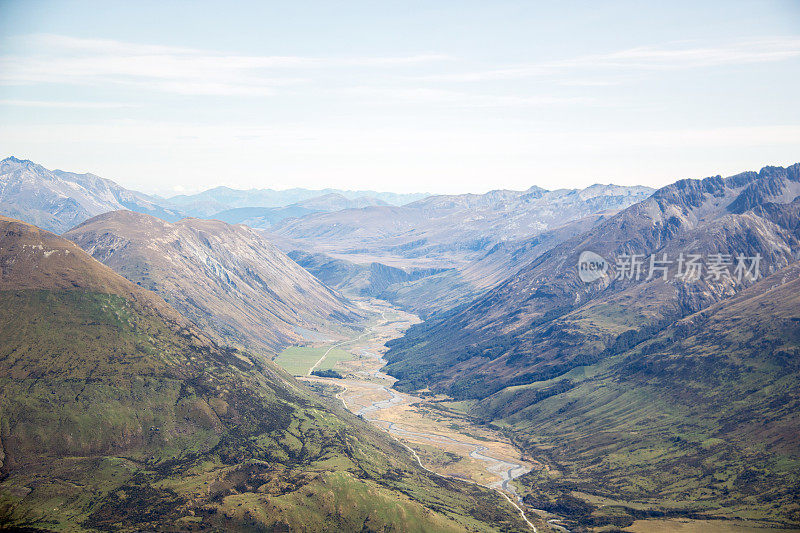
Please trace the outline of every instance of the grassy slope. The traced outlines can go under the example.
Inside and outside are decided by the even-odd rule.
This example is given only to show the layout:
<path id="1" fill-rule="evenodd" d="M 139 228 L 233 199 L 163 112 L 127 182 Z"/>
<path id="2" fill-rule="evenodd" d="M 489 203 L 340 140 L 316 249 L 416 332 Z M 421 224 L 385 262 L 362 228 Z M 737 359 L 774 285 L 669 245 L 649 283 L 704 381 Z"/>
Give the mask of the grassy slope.
<path id="1" fill-rule="evenodd" d="M 524 530 L 514 509 L 490 491 L 433 476 L 416 467 L 404 448 L 336 405 L 326 405 L 276 366 L 212 344 L 162 302 L 132 285 L 59 238 L 20 224 L 5 225 L 0 236 L 0 507 L 0 524 L 61 531 L 166 529 L 183 530 L 261 530 L 265 529 L 350 530 L 396 528 L 409 531 Z M 27 260 L 16 241 L 43 245 Z M 73 278 L 61 276 L 66 260 Z"/>
<path id="2" fill-rule="evenodd" d="M 300 521 L 310 529 L 355 530 L 366 524 L 375 529 L 391 524 L 404 530 L 492 529 L 484 520 L 514 523 L 515 514 L 490 493 L 435 478 L 412 467 L 406 453 L 370 427 L 316 401 L 273 369 L 253 367 L 253 363 L 230 354 L 209 352 L 199 347 L 185 347 L 157 324 L 131 312 L 128 301 L 110 295 L 25 291 L 0 293 L 0 308 L 5 318 L 0 335 L 4 361 L 0 413 L 5 456 L 0 494 L 0 515 L 5 522 L 58 530 L 158 527 L 186 522 L 211 527 L 275 527 Z M 55 354 L 54 361 L 30 365 L 31 353 Z M 219 356 L 213 366 L 198 367 L 185 360 L 206 360 Z M 27 323 L 47 336 L 21 334 Z M 53 372 L 60 359 L 76 363 Z M 160 363 L 145 365 L 150 353 L 157 354 Z"/>
<path id="3" fill-rule="evenodd" d="M 531 505 L 558 510 L 589 524 L 612 508 L 593 511 L 565 497 L 574 491 L 618 500 L 646 502 L 644 507 L 779 521 L 800 523 L 800 399 L 800 267 L 794 265 L 732 298 L 685 319 L 654 338 L 599 364 L 574 370 L 558 378 L 506 389 L 479 403 L 475 411 L 487 419 L 498 419 L 516 434 L 519 443 L 553 467 L 552 473 L 533 473 L 524 478 Z"/>

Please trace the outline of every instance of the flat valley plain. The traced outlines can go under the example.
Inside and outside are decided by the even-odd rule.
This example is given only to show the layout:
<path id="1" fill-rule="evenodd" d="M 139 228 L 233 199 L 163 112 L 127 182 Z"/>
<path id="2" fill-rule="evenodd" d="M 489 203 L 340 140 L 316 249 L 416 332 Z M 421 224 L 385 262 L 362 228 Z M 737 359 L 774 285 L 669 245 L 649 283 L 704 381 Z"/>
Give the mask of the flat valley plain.
<path id="1" fill-rule="evenodd" d="M 352 357 L 346 350 L 334 348 L 329 350 L 330 346 L 326 345 L 320 346 L 294 346 L 287 348 L 280 353 L 274 360 L 277 364 L 293 375 L 298 376 L 305 376 L 315 364 L 325 355 L 325 358 L 316 369 L 321 370 L 328 370 L 332 369 L 340 362 L 348 360 Z"/>

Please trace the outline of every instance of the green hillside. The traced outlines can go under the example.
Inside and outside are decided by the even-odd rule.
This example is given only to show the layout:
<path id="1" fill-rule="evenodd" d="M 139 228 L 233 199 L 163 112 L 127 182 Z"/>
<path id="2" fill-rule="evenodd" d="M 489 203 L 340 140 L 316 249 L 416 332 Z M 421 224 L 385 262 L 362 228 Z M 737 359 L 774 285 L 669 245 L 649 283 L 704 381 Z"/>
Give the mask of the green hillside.
<path id="1" fill-rule="evenodd" d="M 635 348 L 593 366 L 581 367 L 554 379 L 506 389 L 478 403 L 474 413 L 488 420 L 495 420 L 512 431 L 520 445 L 552 468 L 547 472 L 534 472 L 522 478 L 530 505 L 570 516 L 580 525 L 623 524 L 637 517 L 667 513 L 679 516 L 741 517 L 774 523 L 800 524 L 800 265 L 794 264 L 731 298 L 683 320 Z"/>
<path id="2" fill-rule="evenodd" d="M 152 530 L 197 531 L 302 530 L 357 531 L 524 531 L 516 510 L 491 491 L 434 476 L 416 467 L 403 447 L 337 406 L 325 404 L 275 365 L 214 344 L 159 299 L 123 279 L 67 241 L 22 223 L 0 218 L 0 524 L 50 531 L 129 531 Z"/>

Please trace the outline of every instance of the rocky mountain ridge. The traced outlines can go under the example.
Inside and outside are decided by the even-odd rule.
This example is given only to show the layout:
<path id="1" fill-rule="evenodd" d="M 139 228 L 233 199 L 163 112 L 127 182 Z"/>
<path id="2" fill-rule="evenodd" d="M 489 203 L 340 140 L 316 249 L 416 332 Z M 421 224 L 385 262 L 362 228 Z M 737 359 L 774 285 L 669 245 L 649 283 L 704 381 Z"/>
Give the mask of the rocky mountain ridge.
<path id="1" fill-rule="evenodd" d="M 409 266 L 446 268 L 450 266 L 461 266 L 478 259 L 493 246 L 501 242 L 523 240 L 580 218 L 606 211 L 617 211 L 649 196 L 653 189 L 642 187 L 595 186 L 586 189 L 546 191 L 537 187 L 524 191 L 499 190 L 480 195 L 473 194 L 432 196 L 401 207 L 383 206 L 316 214 L 297 219 L 287 220 L 270 229 L 270 233 L 278 238 L 275 243 L 288 251 L 297 250 L 327 254 L 339 258 L 349 258 L 358 264 L 375 260 L 394 266 L 392 261 L 404 262 Z"/>
<path id="2" fill-rule="evenodd" d="M 303 343 L 310 334 L 325 338 L 335 337 L 348 328 L 358 326 L 365 317 L 350 301 L 321 283 L 252 229 L 211 220 L 183 219 L 172 224 L 156 218 L 128 211 L 117 211 L 101 215 L 85 222 L 64 234 L 94 257 L 128 279 L 160 295 L 219 342 L 241 347 L 257 353 L 274 353 L 287 345 Z"/>
<path id="3" fill-rule="evenodd" d="M 748 172 L 727 178 L 715 177 L 699 180 L 683 180 L 655 192 L 651 197 L 624 210 L 582 234 L 556 246 L 482 297 L 412 330 L 387 355 L 390 370 L 406 388 L 430 386 L 452 394 L 480 397 L 508 386 L 552 377 L 641 339 L 679 319 L 736 293 L 751 282 L 731 278 L 684 281 L 675 276 L 679 254 L 701 254 L 705 259 L 716 254 L 753 257 L 760 253 L 762 274 L 774 272 L 794 261 L 800 249 L 797 217 L 800 192 L 800 164 L 788 168 L 766 167 L 758 173 Z M 644 261 L 665 254 L 673 259 L 667 281 L 660 276 L 637 279 L 617 276 L 619 259 L 636 254 Z M 578 277 L 579 256 L 587 250 L 607 259 L 610 268 L 600 279 L 587 284 Z M 413 361 L 425 350 L 424 363 L 418 366 Z M 750 209 L 738 213 L 747 201 Z"/>
<path id="4" fill-rule="evenodd" d="M 181 216 L 179 212 L 165 205 L 157 198 L 123 188 L 112 181 L 90 174 L 79 174 L 57 170 L 51 171 L 29 160 L 8 157 L 0 162 L 0 213 L 30 222 L 59 234 L 93 216 L 110 211 L 126 209 L 153 215 L 166 220 L 177 220 Z"/>
<path id="5" fill-rule="evenodd" d="M 230 209 L 251 207 L 270 208 L 279 208 L 297 204 L 323 197 L 343 197 L 348 200 L 364 203 L 363 198 L 392 205 L 403 205 L 429 196 L 423 193 L 406 194 L 363 190 L 356 191 L 335 189 L 324 189 L 316 190 L 297 188 L 283 190 L 263 189 L 242 190 L 224 186 L 220 186 L 195 194 L 174 196 L 165 200 L 190 216 L 206 218 Z"/>

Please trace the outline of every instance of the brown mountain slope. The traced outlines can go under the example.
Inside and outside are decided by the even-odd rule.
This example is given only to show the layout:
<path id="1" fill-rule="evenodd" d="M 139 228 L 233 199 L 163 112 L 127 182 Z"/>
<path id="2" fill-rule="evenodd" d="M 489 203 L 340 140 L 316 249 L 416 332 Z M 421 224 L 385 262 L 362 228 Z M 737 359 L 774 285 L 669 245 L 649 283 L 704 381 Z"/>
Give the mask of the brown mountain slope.
<path id="1" fill-rule="evenodd" d="M 219 221 L 187 219 L 171 224 L 157 218 L 128 211 L 118 211 L 97 216 L 64 234 L 93 256 L 130 280 L 158 293 L 216 340 L 258 352 L 273 352 L 284 346 L 302 342 L 308 330 L 328 336 L 345 327 L 358 325 L 362 317 L 350 301 L 325 286 L 254 231 L 242 226 L 234 226 Z"/>
<path id="2" fill-rule="evenodd" d="M 0 290 L 70 290 L 75 289 L 116 295 L 135 301 L 144 306 L 155 310 L 163 316 L 181 326 L 186 326 L 189 322 L 164 303 L 162 299 L 122 278 L 111 269 L 99 262 L 86 262 L 85 251 L 67 239 L 54 239 L 51 233 L 21 221 L 0 215 Z"/>
<path id="3" fill-rule="evenodd" d="M 422 471 L 402 446 L 338 406 L 324 403 L 271 363 L 214 344 L 162 300 L 117 275 L 66 240 L 23 223 L 2 218 L 0 227 L 0 526 L 40 531 L 350 531 L 398 529 L 412 531 L 522 531 L 516 510 L 492 491 L 447 480 Z"/>

